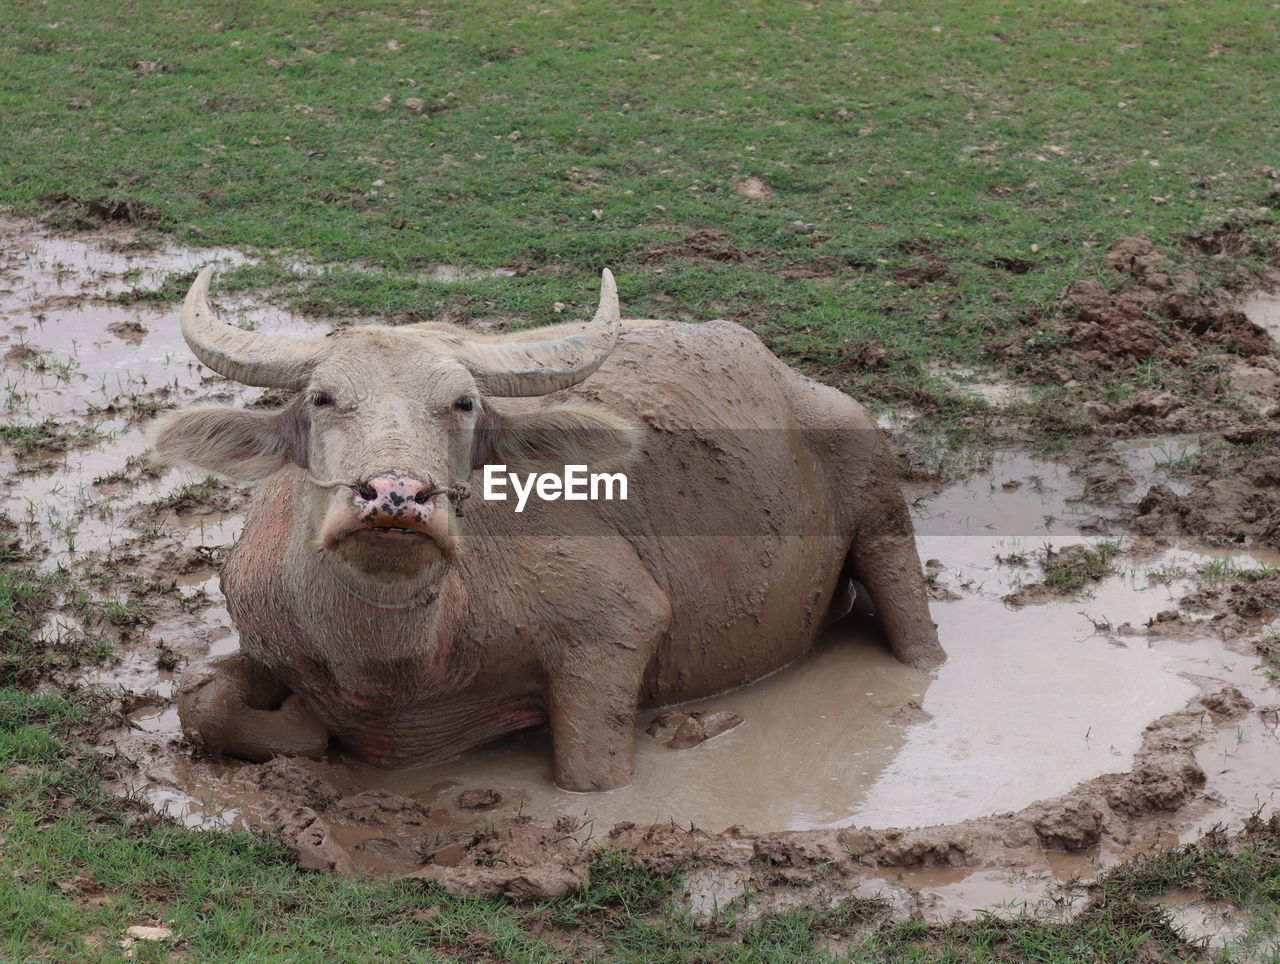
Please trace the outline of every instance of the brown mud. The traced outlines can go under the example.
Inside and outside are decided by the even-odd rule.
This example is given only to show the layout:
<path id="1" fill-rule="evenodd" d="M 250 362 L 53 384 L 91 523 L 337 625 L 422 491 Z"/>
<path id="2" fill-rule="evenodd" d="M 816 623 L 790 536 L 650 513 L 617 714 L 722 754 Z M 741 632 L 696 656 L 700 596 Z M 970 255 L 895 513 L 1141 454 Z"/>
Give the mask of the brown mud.
<path id="1" fill-rule="evenodd" d="M 1206 288 L 1193 270 L 1175 265 L 1143 235 L 1119 238 L 1108 247 L 1099 278 L 1076 281 L 1062 292 L 1057 307 L 1047 312 L 1034 310 L 1022 318 L 1022 331 L 986 346 L 990 355 L 1003 360 L 1027 381 L 1075 385 L 1099 373 L 1128 372 L 1146 360 L 1159 358 L 1186 369 L 1199 365 L 1203 371 L 1175 390 L 1157 387 L 1144 389 L 1120 402 L 1085 401 L 1084 412 L 1102 434 L 1131 436 L 1229 427 L 1238 419 L 1228 411 L 1197 406 L 1197 399 L 1223 399 L 1234 395 L 1261 415 L 1270 416 L 1280 409 L 1280 361 L 1275 354 L 1276 298 L 1258 291 L 1243 300 L 1233 292 Z"/>
<path id="2" fill-rule="evenodd" d="M 635 783 L 605 794 L 570 794 L 553 787 L 546 734 L 530 732 L 439 767 L 387 773 L 341 758 L 253 763 L 195 758 L 182 742 L 173 702 L 175 679 L 184 662 L 238 646 L 216 582 L 221 556 L 238 535 L 246 490 L 149 464 L 137 425 L 159 411 L 205 399 L 261 405 L 265 393 L 239 388 L 198 368 L 181 342 L 174 310 L 122 304 L 111 296 L 235 253 L 135 250 L 117 230 L 84 241 L 49 235 L 24 223 L 0 223 L 0 342 L 9 381 L 6 423 L 31 430 L 52 421 L 47 446 L 4 443 L 3 539 L 38 549 L 38 564 L 76 573 L 106 606 L 94 629 L 120 653 L 119 664 L 86 668 L 55 682 L 112 688 L 125 719 L 102 740 L 122 765 L 120 787 L 190 825 L 251 827 L 281 832 L 306 869 L 377 872 L 439 881 L 453 891 L 542 898 L 581 886 L 598 847 L 625 849 L 652 867 L 686 866 L 691 907 L 723 906 L 745 891 L 814 883 L 841 895 L 886 893 L 911 912 L 946 914 L 1000 902 L 1047 908 L 1064 882 L 1157 844 L 1186 840 L 1271 805 L 1279 697 L 1264 668 L 1277 658 L 1267 622 L 1280 607 L 1280 578 L 1266 569 L 1280 559 L 1280 442 L 1262 432 L 1089 442 L 1062 462 L 1009 452 L 959 485 L 921 487 L 914 511 L 933 607 L 951 661 L 932 676 L 903 668 L 887 655 L 874 622 L 853 619 L 832 629 L 815 654 L 753 686 L 641 718 Z M 1073 326 L 1138 326 L 1129 287 L 1162 292 L 1164 313 L 1189 279 L 1164 279 L 1148 246 L 1125 243 L 1108 256 L 1127 288 L 1075 313 Z M 1260 370 L 1273 372 L 1271 298 L 1244 303 L 1259 325 L 1221 313 L 1199 333 Z M 1118 533 L 1126 536 L 1109 570 L 1073 594 L 1053 589 L 1036 562 L 1047 546 L 1070 557 Z M 1122 435 L 1179 426 L 1175 406 L 1150 422 L 1116 412 L 1098 417 Z M 275 312 L 228 305 L 262 330 L 299 335 L 313 326 Z M 1189 320 L 1211 310 L 1202 300 L 1184 311 Z M 1099 332 L 1080 327 L 1081 347 Z"/>

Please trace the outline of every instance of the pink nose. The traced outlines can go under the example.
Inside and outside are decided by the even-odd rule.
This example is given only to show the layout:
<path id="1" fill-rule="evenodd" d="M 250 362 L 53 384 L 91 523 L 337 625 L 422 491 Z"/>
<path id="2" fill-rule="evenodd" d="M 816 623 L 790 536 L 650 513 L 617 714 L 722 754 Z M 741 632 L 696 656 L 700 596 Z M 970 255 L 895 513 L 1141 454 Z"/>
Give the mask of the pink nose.
<path id="1" fill-rule="evenodd" d="M 436 493 L 434 486 L 406 472 L 389 472 L 369 479 L 363 483 L 353 486 L 356 501 L 364 511 L 374 511 L 397 514 L 427 506 Z"/>

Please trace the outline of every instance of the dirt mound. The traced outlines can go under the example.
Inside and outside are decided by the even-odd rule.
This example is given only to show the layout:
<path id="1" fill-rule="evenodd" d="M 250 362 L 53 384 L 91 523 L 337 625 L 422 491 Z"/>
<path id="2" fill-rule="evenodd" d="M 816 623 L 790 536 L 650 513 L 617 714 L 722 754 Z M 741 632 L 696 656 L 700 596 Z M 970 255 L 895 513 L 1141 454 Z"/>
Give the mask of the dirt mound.
<path id="1" fill-rule="evenodd" d="M 640 254 L 639 259 L 644 263 L 658 263 L 674 258 L 734 263 L 744 263 L 760 259 L 764 253 L 759 251 L 738 249 L 728 245 L 728 235 L 719 229 L 702 228 L 693 231 L 677 242 L 651 248 Z"/>
<path id="2" fill-rule="evenodd" d="M 1047 317 L 1035 311 L 1022 318 L 1023 329 L 1008 339 L 987 343 L 988 353 L 1009 362 L 1029 380 L 1063 382 L 1100 373 L 1124 372 L 1149 359 L 1163 359 L 1185 368 L 1210 352 L 1227 359 L 1227 369 L 1247 361 L 1247 367 L 1278 375 L 1272 340 L 1236 307 L 1235 297 L 1223 292 L 1198 290 L 1199 279 L 1188 269 L 1177 269 L 1142 235 L 1119 238 L 1109 246 L 1103 265 L 1104 280 L 1088 279 L 1074 282 L 1061 293 L 1057 309 Z M 1202 422 L 1185 399 L 1151 390 L 1120 406 L 1094 405 L 1089 414 L 1098 422 L 1128 424 L 1133 432 L 1184 430 Z M 1223 394 L 1227 385 L 1221 378 L 1200 380 L 1199 394 Z M 1280 403 L 1280 382 L 1268 383 L 1264 389 Z"/>
<path id="3" fill-rule="evenodd" d="M 1260 487 L 1245 479 L 1215 479 L 1184 495 L 1177 495 L 1165 484 L 1152 485 L 1136 505 L 1131 523 L 1133 529 L 1143 535 L 1183 535 L 1194 536 L 1211 544 L 1280 548 L 1280 494 L 1272 486 Z"/>

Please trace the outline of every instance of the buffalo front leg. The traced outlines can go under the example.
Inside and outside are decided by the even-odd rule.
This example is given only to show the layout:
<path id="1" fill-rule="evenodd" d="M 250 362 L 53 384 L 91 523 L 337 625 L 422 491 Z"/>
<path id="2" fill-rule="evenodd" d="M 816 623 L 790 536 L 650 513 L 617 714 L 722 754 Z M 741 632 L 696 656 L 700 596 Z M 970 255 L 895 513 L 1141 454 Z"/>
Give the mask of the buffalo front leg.
<path id="1" fill-rule="evenodd" d="M 938 639 L 936 626 L 930 615 L 923 573 L 909 522 L 907 531 L 865 535 L 857 539 L 852 549 L 855 576 L 869 592 L 873 608 L 881 620 L 893 655 L 904 664 L 926 671 L 939 665 L 947 659 Z"/>
<path id="2" fill-rule="evenodd" d="M 263 667 L 238 652 L 229 655 L 205 658 L 191 665 L 183 674 L 179 687 L 178 710 L 184 736 L 198 749 L 217 755 L 228 755 L 256 762 L 264 762 L 276 756 L 322 757 L 330 740 L 328 730 L 309 709 L 299 695 L 291 693 Z"/>
<path id="3" fill-rule="evenodd" d="M 608 790 L 630 784 L 634 770 L 634 730 L 640 675 L 631 671 L 603 686 L 599 680 L 561 672 L 549 681 L 549 715 L 554 747 L 554 782 L 562 789 L 583 792 Z"/>
<path id="4" fill-rule="evenodd" d="M 554 781 L 562 789 L 584 792 L 609 790 L 630 784 L 634 769 L 635 716 L 646 668 L 667 633 L 670 622 L 670 601 L 639 565 L 632 567 L 615 566 L 625 581 L 616 595 L 607 588 L 592 599 L 592 609 L 580 613 L 562 626 L 544 661 L 548 681 L 547 704 L 554 749 Z"/>

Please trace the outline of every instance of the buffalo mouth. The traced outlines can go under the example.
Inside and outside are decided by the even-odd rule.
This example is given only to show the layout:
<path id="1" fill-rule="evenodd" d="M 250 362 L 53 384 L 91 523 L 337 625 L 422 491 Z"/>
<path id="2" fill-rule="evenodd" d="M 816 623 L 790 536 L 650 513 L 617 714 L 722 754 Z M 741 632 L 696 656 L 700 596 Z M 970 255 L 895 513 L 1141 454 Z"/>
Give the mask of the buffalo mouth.
<path id="1" fill-rule="evenodd" d="M 415 503 L 391 506 L 359 507 L 361 511 L 349 512 L 344 505 L 330 514 L 322 529 L 317 547 L 333 552 L 335 557 L 358 571 L 377 578 L 396 579 L 430 575 L 454 557 L 455 545 L 447 512 L 433 502 L 423 505 Z"/>
<path id="2" fill-rule="evenodd" d="M 359 527 L 349 532 L 346 538 L 355 538 L 364 541 L 388 541 L 401 542 L 409 544 L 433 538 L 432 534 L 417 528 L 386 525 L 373 525 Z"/>
<path id="3" fill-rule="evenodd" d="M 429 530 L 426 525 L 403 519 L 354 521 L 335 534 L 328 547 L 339 559 L 360 572 L 378 579 L 406 579 L 441 575 L 440 566 L 446 564 L 451 555 L 447 536 L 443 541 L 440 532 Z"/>
<path id="4" fill-rule="evenodd" d="M 393 516 L 377 513 L 355 521 L 345 534 L 348 538 L 354 536 L 380 538 L 433 538 L 433 533 L 430 524 L 430 518 L 419 518 L 409 515 Z"/>
<path id="5" fill-rule="evenodd" d="M 417 543 L 438 540 L 441 520 L 433 518 L 434 514 L 372 512 L 360 517 L 350 517 L 333 527 L 324 541 L 329 548 L 335 548 L 342 542 L 353 541 L 359 544 L 409 547 Z"/>

